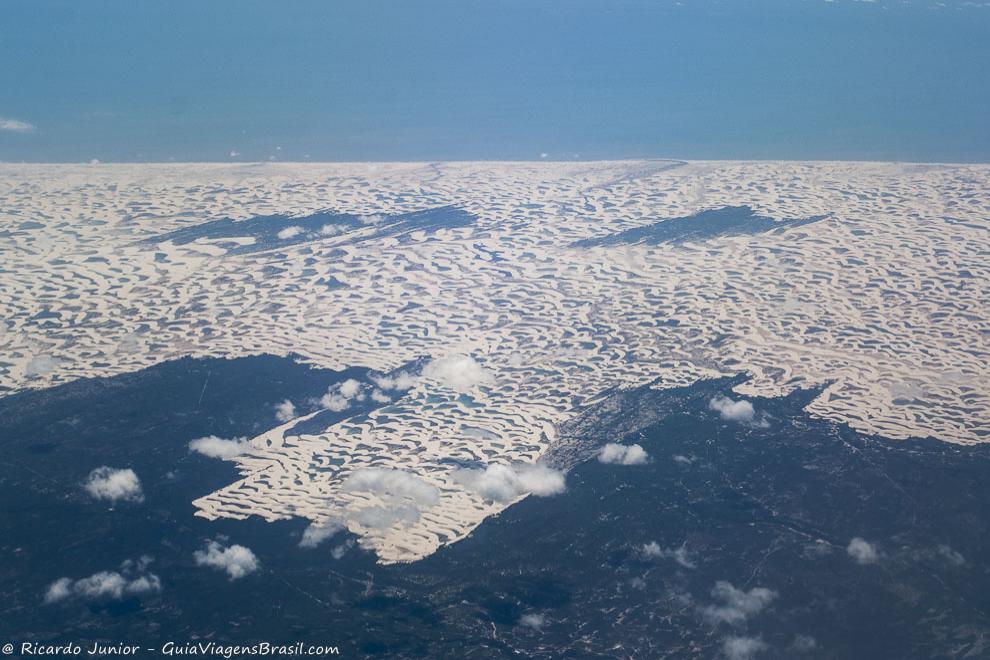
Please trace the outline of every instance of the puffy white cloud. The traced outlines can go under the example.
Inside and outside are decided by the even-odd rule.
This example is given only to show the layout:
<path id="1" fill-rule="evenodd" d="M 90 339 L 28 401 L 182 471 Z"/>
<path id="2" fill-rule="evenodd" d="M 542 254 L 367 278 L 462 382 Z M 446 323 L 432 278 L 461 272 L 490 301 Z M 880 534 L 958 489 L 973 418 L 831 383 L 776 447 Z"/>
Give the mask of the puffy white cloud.
<path id="1" fill-rule="evenodd" d="M 675 462 L 684 465 L 689 465 L 694 461 L 690 457 L 678 454 L 672 457 Z"/>
<path id="2" fill-rule="evenodd" d="M 454 479 L 486 500 L 498 502 L 509 502 L 528 493 L 538 496 L 549 496 L 558 494 L 564 491 L 566 486 L 564 473 L 542 464 L 517 464 L 512 466 L 503 464 L 492 464 L 483 469 L 461 469 L 454 472 Z"/>
<path id="3" fill-rule="evenodd" d="M 545 623 L 545 619 L 543 615 L 535 613 L 529 613 L 521 616 L 519 620 L 519 626 L 528 627 L 537 630 L 541 629 Z"/>
<path id="4" fill-rule="evenodd" d="M 236 150 L 232 150 L 228 153 L 230 158 L 235 158 L 240 156 L 242 154 L 238 151 Z"/>
<path id="5" fill-rule="evenodd" d="M 376 506 L 362 509 L 355 512 L 352 517 L 363 526 L 373 529 L 384 529 L 399 523 L 411 524 L 417 522 L 421 516 L 418 508 L 411 506 L 383 507 Z"/>
<path id="6" fill-rule="evenodd" d="M 422 375 L 441 384 L 457 392 L 466 392 L 477 386 L 494 384 L 495 380 L 493 374 L 470 356 L 460 354 L 457 354 L 430 361 L 422 370 Z"/>
<path id="7" fill-rule="evenodd" d="M 361 383 L 354 379 L 348 379 L 339 384 L 339 391 L 341 395 L 349 399 L 359 396 L 361 392 Z"/>
<path id="8" fill-rule="evenodd" d="M 755 410 L 752 404 L 746 400 L 741 400 L 735 401 L 723 395 L 718 395 L 709 400 L 709 409 L 719 412 L 720 416 L 723 420 L 741 422 L 752 422 L 755 416 Z"/>
<path id="9" fill-rule="evenodd" d="M 281 422 L 288 422 L 296 417 L 296 409 L 294 404 L 290 400 L 286 399 L 280 403 L 275 405 L 276 413 L 276 419 Z"/>
<path id="10" fill-rule="evenodd" d="M 366 398 L 362 391 L 363 387 L 361 383 L 354 379 L 347 379 L 347 380 L 329 387 L 327 393 L 319 399 L 319 405 L 324 408 L 337 412 L 341 412 L 350 407 L 353 400 L 362 401 Z"/>
<path id="11" fill-rule="evenodd" d="M 27 122 L 15 119 L 0 117 L 0 130 L 6 131 L 25 133 L 35 131 L 35 126 Z"/>
<path id="12" fill-rule="evenodd" d="M 94 498 L 115 501 L 121 500 L 135 502 L 141 502 L 144 498 L 139 478 L 132 469 L 118 469 L 105 466 L 101 466 L 92 471 L 84 485 L 85 490 Z"/>
<path id="13" fill-rule="evenodd" d="M 648 559 L 655 559 L 659 558 L 668 559 L 674 559 L 677 563 L 685 568 L 692 569 L 696 568 L 696 564 L 691 559 L 685 543 L 675 549 L 667 549 L 662 547 L 654 541 L 643 545 L 640 550 L 642 555 Z"/>
<path id="14" fill-rule="evenodd" d="M 330 538 L 343 529 L 343 525 L 336 521 L 330 521 L 322 524 L 312 523 L 305 530 L 299 543 L 299 547 L 308 549 L 315 548 L 325 541 Z"/>
<path id="15" fill-rule="evenodd" d="M 329 237 L 336 236 L 340 234 L 345 232 L 346 230 L 343 226 L 331 224 L 326 224 L 321 227 L 319 231 L 320 235 Z"/>
<path id="16" fill-rule="evenodd" d="M 647 453 L 639 444 L 625 445 L 614 443 L 607 443 L 600 450 L 598 456 L 599 461 L 607 464 L 638 465 L 647 463 L 649 458 Z"/>
<path id="17" fill-rule="evenodd" d="M 323 408 L 336 412 L 341 412 L 347 409 L 350 405 L 350 400 L 343 396 L 337 392 L 329 392 L 320 398 L 319 403 Z"/>
<path id="18" fill-rule="evenodd" d="M 238 579 L 259 569 L 260 563 L 252 551 L 246 547 L 236 544 L 226 547 L 214 540 L 210 540 L 202 550 L 197 550 L 192 554 L 197 565 L 210 567 L 225 571 L 231 580 Z"/>
<path id="19" fill-rule="evenodd" d="M 357 218 L 362 224 L 371 225 L 377 225 L 382 223 L 385 219 L 382 215 L 374 214 L 369 215 L 358 215 Z"/>
<path id="20" fill-rule="evenodd" d="M 743 622 L 750 617 L 757 614 L 776 598 L 776 593 L 769 589 L 758 587 L 745 591 L 737 588 L 727 581 L 718 581 L 710 594 L 716 599 L 722 601 L 722 605 L 711 605 L 701 609 L 705 620 L 714 625 L 723 622 L 735 625 Z"/>
<path id="21" fill-rule="evenodd" d="M 439 499 L 439 492 L 437 488 L 417 475 L 400 470 L 383 468 L 366 468 L 357 470 L 350 475 L 343 483 L 344 490 L 355 492 L 370 492 L 382 496 L 410 500 L 418 506 L 431 506 L 437 503 Z"/>
<path id="22" fill-rule="evenodd" d="M 728 660 L 749 660 L 768 648 L 767 644 L 758 637 L 732 636 L 725 639 L 723 643 L 723 653 Z"/>
<path id="23" fill-rule="evenodd" d="M 404 371 L 393 376 L 375 375 L 369 376 L 373 383 L 382 390 L 408 390 L 417 384 L 417 377 Z"/>
<path id="24" fill-rule="evenodd" d="M 74 598 L 90 600 L 120 600 L 128 596 L 141 596 L 161 591 L 161 582 L 158 576 L 145 571 L 152 561 L 150 557 L 143 557 L 137 561 L 128 560 L 123 563 L 120 571 L 101 571 L 87 577 L 76 580 L 66 577 L 58 579 L 49 586 L 43 599 L 47 603 L 54 603 Z"/>
<path id="25" fill-rule="evenodd" d="M 250 441 L 246 438 L 242 438 L 225 439 L 212 435 L 192 440 L 189 443 L 189 449 L 209 457 L 227 460 L 243 455 L 250 450 Z"/>
<path id="26" fill-rule="evenodd" d="M 380 389 L 375 388 L 371 394 L 371 399 L 378 403 L 387 403 L 391 402 L 391 398 L 387 395 L 383 393 Z"/>
<path id="27" fill-rule="evenodd" d="M 876 563 L 879 559 L 879 555 L 876 546 L 859 537 L 854 537 L 847 546 L 847 554 L 851 557 L 859 564 L 864 565 Z"/>
<path id="28" fill-rule="evenodd" d="M 285 240 L 293 238 L 303 233 L 304 230 L 298 226 L 290 226 L 285 228 L 278 232 L 277 237 L 281 240 Z"/>

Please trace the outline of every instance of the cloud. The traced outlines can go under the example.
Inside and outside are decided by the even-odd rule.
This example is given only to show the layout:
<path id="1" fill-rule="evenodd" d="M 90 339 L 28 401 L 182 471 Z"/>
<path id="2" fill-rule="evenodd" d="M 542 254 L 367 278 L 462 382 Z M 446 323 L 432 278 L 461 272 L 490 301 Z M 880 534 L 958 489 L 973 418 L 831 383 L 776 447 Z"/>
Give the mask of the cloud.
<path id="1" fill-rule="evenodd" d="M 36 127 L 30 123 L 15 119 L 0 117 L 0 130 L 5 131 L 24 133 L 33 132 Z"/>
<path id="2" fill-rule="evenodd" d="M 363 526 L 373 529 L 384 529 L 399 523 L 411 524 L 417 522 L 420 518 L 420 512 L 418 508 L 410 506 L 386 507 L 377 506 L 361 509 L 353 514 L 353 518 Z"/>
<path id="3" fill-rule="evenodd" d="M 312 523 L 306 528 L 298 545 L 302 548 L 310 549 L 315 548 L 344 528 L 343 524 L 336 521 L 330 521 L 322 524 Z"/>
<path id="4" fill-rule="evenodd" d="M 530 613 L 521 616 L 519 620 L 519 626 L 528 627 L 539 631 L 545 624 L 545 618 L 542 614 Z"/>
<path id="5" fill-rule="evenodd" d="M 662 548 L 657 542 L 650 542 L 642 546 L 640 551 L 643 556 L 648 559 L 664 558 L 665 559 L 673 559 L 680 565 L 685 568 L 692 569 L 696 568 L 696 564 L 691 559 L 685 543 L 675 549 L 668 549 Z"/>
<path id="6" fill-rule="evenodd" d="M 320 235 L 329 237 L 336 236 L 343 233 L 347 231 L 343 226 L 331 224 L 326 224 L 321 227 L 319 231 Z"/>
<path id="7" fill-rule="evenodd" d="M 230 158 L 235 158 L 240 156 L 242 154 L 238 151 L 236 150 L 232 150 L 228 153 Z"/>
<path id="8" fill-rule="evenodd" d="M 326 394 L 321 397 L 318 402 L 321 407 L 337 412 L 341 412 L 350 407 L 353 400 L 362 401 L 366 398 L 363 392 L 363 385 L 358 381 L 354 379 L 347 379 L 347 380 L 329 387 Z"/>
<path id="9" fill-rule="evenodd" d="M 334 560 L 339 560 L 353 547 L 354 543 L 353 539 L 348 539 L 348 540 L 334 547 L 331 551 L 331 555 Z"/>
<path id="10" fill-rule="evenodd" d="M 768 589 L 759 587 L 744 591 L 735 587 L 727 581 L 717 581 L 710 594 L 716 599 L 722 601 L 722 605 L 709 605 L 702 609 L 702 614 L 706 620 L 713 625 L 723 622 L 735 625 L 743 622 L 750 617 L 756 615 L 775 599 L 777 593 Z"/>
<path id="11" fill-rule="evenodd" d="M 728 660 L 749 660 L 768 648 L 767 644 L 758 637 L 731 636 L 724 640 L 722 649 L 723 653 Z"/>
<path id="12" fill-rule="evenodd" d="M 84 485 L 85 490 L 93 497 L 97 499 L 109 500 L 115 502 L 119 500 L 134 502 L 141 502 L 144 498 L 139 478 L 132 469 L 118 469 L 105 466 L 101 466 L 92 471 Z"/>
<path id="13" fill-rule="evenodd" d="M 854 537 L 847 546 L 847 552 L 858 564 L 865 565 L 876 563 L 879 557 L 876 546 L 859 537 Z"/>
<path id="14" fill-rule="evenodd" d="M 304 230 L 298 226 L 290 226 L 285 228 L 278 232 L 277 237 L 281 240 L 285 240 L 293 238 L 303 233 Z"/>
<path id="15" fill-rule="evenodd" d="M 647 453 L 639 444 L 625 445 L 614 443 L 607 443 L 601 449 L 598 455 L 598 460 L 603 463 L 610 464 L 633 465 L 639 465 L 647 463 L 649 458 Z"/>
<path id="16" fill-rule="evenodd" d="M 120 571 L 100 571 L 88 577 L 76 580 L 66 577 L 58 579 L 49 586 L 44 597 L 45 603 L 51 604 L 74 598 L 89 600 L 120 600 L 127 596 L 141 596 L 162 591 L 159 577 L 146 571 L 147 567 L 153 560 L 149 557 L 143 557 L 137 561 L 128 560 L 123 563 Z"/>
<path id="17" fill-rule="evenodd" d="M 276 419 L 281 422 L 288 422 L 296 417 L 296 410 L 294 405 L 290 400 L 286 399 L 280 403 L 275 405 L 276 413 Z"/>
<path id="18" fill-rule="evenodd" d="M 495 380 L 493 374 L 470 356 L 460 354 L 456 354 L 439 359 L 433 360 L 424 366 L 422 373 L 423 376 L 438 382 L 443 386 L 458 392 L 466 392 L 477 386 L 494 384 Z"/>
<path id="19" fill-rule="evenodd" d="M 25 377 L 29 378 L 44 375 L 50 373 L 56 370 L 58 366 L 58 361 L 50 355 L 46 354 L 39 354 L 32 357 L 28 362 L 25 368 Z"/>
<path id="20" fill-rule="evenodd" d="M 752 404 L 746 400 L 735 401 L 723 395 L 718 395 L 709 400 L 709 409 L 719 412 L 720 416 L 723 420 L 741 422 L 752 422 L 755 416 L 755 410 Z"/>
<path id="21" fill-rule="evenodd" d="M 391 390 L 407 390 L 416 385 L 418 379 L 414 376 L 404 371 L 393 376 L 375 375 L 369 376 L 370 380 L 379 388 L 386 391 Z"/>
<path id="22" fill-rule="evenodd" d="M 684 465 L 689 465 L 694 461 L 689 457 L 677 454 L 673 456 L 673 460 L 677 463 Z"/>
<path id="23" fill-rule="evenodd" d="M 341 395 L 349 399 L 359 396 L 361 391 L 361 383 L 354 379 L 348 379 L 339 384 L 339 390 Z"/>
<path id="24" fill-rule="evenodd" d="M 209 457 L 227 460 L 240 456 L 246 453 L 251 449 L 249 439 L 243 437 L 230 439 L 225 439 L 212 435 L 190 441 L 188 445 L 190 450 L 194 451 Z"/>
<path id="25" fill-rule="evenodd" d="M 432 506 L 439 501 L 439 492 L 437 488 L 417 475 L 400 470 L 383 468 L 366 468 L 354 471 L 343 483 L 343 489 L 352 492 L 369 492 L 382 496 L 412 501 L 418 506 Z"/>
<path id="26" fill-rule="evenodd" d="M 226 572 L 231 580 L 238 579 L 255 571 L 260 567 L 260 562 L 251 550 L 243 546 L 235 544 L 227 547 L 212 539 L 206 545 L 204 549 L 196 551 L 192 554 L 197 565 L 213 567 Z"/>
<path id="27" fill-rule="evenodd" d="M 538 496 L 549 496 L 559 494 L 565 490 L 565 478 L 564 473 L 541 464 L 517 464 L 512 466 L 501 464 L 492 464 L 483 469 L 459 469 L 454 472 L 454 479 L 486 500 L 498 502 L 509 502 L 528 493 Z"/>
<path id="28" fill-rule="evenodd" d="M 380 389 L 375 388 L 371 394 L 371 399 L 378 403 L 387 403 L 391 402 L 391 398 L 387 395 L 383 393 Z"/>

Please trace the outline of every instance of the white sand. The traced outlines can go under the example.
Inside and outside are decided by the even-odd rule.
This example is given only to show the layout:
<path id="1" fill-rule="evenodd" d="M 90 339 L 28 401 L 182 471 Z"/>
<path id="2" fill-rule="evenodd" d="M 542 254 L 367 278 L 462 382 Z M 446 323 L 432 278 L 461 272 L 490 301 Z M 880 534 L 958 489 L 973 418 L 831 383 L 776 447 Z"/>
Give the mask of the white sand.
<path id="1" fill-rule="evenodd" d="M 835 381 L 808 409 L 814 414 L 895 439 L 924 435 L 964 445 L 990 440 L 990 167 L 857 163 L 691 163 L 668 169 L 664 163 L 566 163 L 0 166 L 0 363 L 0 385 L 17 390 L 127 372 L 177 357 L 299 353 L 314 365 L 336 369 L 359 365 L 387 371 L 417 357 L 469 353 L 494 374 L 494 384 L 474 389 L 475 406 L 466 406 L 455 393 L 426 380 L 361 424 L 345 422 L 314 436 L 284 437 L 285 425 L 253 439 L 253 452 L 237 459 L 244 479 L 194 503 L 205 517 L 342 518 L 383 561 L 413 561 L 462 536 L 505 505 L 486 503 L 453 480 L 449 458 L 494 462 L 536 461 L 573 407 L 617 386 L 636 386 L 660 378 L 663 388 L 745 370 L 754 376 L 737 393 L 775 397 L 800 387 Z M 457 203 L 480 218 L 476 226 L 417 236 L 414 245 L 368 241 L 333 256 L 346 237 L 333 236 L 267 253 L 229 256 L 219 240 L 157 247 L 165 262 L 134 241 L 214 219 L 278 213 L 304 214 L 323 209 L 364 214 L 400 212 Z M 710 208 L 740 204 L 780 219 L 828 214 L 828 220 L 778 233 L 713 239 L 697 245 L 579 249 L 572 242 Z M 395 498 L 340 489 L 345 476 L 370 465 L 411 471 L 441 490 L 438 504 L 422 508 L 420 521 L 368 530 L 355 517 L 366 506 L 396 507 Z M 331 290 L 317 281 L 333 276 L 349 287 Z M 286 272 L 267 276 L 261 270 L 274 264 Z M 411 300 L 423 306 L 399 312 Z"/>

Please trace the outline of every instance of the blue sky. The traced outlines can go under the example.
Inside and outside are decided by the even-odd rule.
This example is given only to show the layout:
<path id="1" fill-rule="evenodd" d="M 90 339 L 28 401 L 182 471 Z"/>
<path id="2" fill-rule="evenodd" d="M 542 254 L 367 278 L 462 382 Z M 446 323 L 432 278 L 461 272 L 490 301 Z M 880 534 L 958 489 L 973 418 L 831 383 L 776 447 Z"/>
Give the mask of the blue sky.
<path id="1" fill-rule="evenodd" d="M 314 1 L 203 0 L 180 2 L 5 0 L 0 25 L 0 161 L 222 161 L 538 159 L 672 157 L 679 158 L 860 159 L 990 162 L 990 6 L 969 3 L 814 1 L 590 1 L 586 0 Z"/>

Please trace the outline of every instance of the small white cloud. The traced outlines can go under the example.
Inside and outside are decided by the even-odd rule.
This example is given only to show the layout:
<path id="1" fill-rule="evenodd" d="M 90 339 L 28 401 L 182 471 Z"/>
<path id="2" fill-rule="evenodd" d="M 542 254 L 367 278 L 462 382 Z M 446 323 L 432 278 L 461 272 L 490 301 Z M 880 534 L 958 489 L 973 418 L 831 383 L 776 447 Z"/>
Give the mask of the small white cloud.
<path id="1" fill-rule="evenodd" d="M 864 565 L 876 563 L 879 557 L 876 546 L 859 537 L 854 537 L 847 546 L 847 554 L 851 557 L 859 564 Z"/>
<path id="2" fill-rule="evenodd" d="M 525 627 L 531 628 L 539 631 L 545 624 L 545 619 L 543 615 L 534 613 L 529 613 L 521 616 L 519 620 L 519 625 Z"/>
<path id="3" fill-rule="evenodd" d="M 207 566 L 225 571 L 231 580 L 238 579 L 255 571 L 260 567 L 260 562 L 251 550 L 243 546 L 236 544 L 226 547 L 216 541 L 211 540 L 206 545 L 204 549 L 195 551 L 193 555 L 196 564 L 200 566 Z"/>
<path id="4" fill-rule="evenodd" d="M 92 158 L 89 162 L 90 165 L 97 165 L 101 164 L 101 163 L 100 159 L 96 158 Z"/>
<path id="5" fill-rule="evenodd" d="M 417 522 L 421 516 L 418 509 L 412 506 L 382 507 L 377 506 L 361 509 L 353 514 L 353 519 L 365 527 L 372 529 L 385 529 L 398 523 L 409 524 Z"/>
<path id="6" fill-rule="evenodd" d="M 685 543 L 675 549 L 670 549 L 662 548 L 657 542 L 650 542 L 642 546 L 640 550 L 642 555 L 647 559 L 655 559 L 660 558 L 669 559 L 673 559 L 680 565 L 685 568 L 692 569 L 696 568 L 696 564 L 692 561 Z"/>
<path id="7" fill-rule="evenodd" d="M 391 398 L 387 395 L 383 393 L 380 389 L 376 388 L 371 392 L 371 398 L 374 402 L 381 403 L 387 403 L 391 402 Z"/>
<path id="8" fill-rule="evenodd" d="M 716 599 L 722 601 L 722 605 L 710 605 L 702 609 L 702 614 L 709 623 L 714 625 L 723 622 L 735 625 L 743 622 L 750 617 L 756 615 L 775 599 L 776 593 L 769 589 L 758 587 L 745 591 L 737 588 L 727 581 L 718 581 L 710 594 Z"/>
<path id="9" fill-rule="evenodd" d="M 288 422 L 296 417 L 296 412 L 295 405 L 290 400 L 286 399 L 280 403 L 275 405 L 276 413 L 276 419 L 281 422 Z"/>
<path id="10" fill-rule="evenodd" d="M 767 644 L 758 637 L 733 636 L 725 639 L 723 643 L 723 653 L 728 660 L 749 660 L 768 648 Z"/>
<path id="11" fill-rule="evenodd" d="M 340 523 L 335 521 L 330 521 L 322 524 L 312 523 L 306 528 L 298 545 L 302 548 L 311 549 L 317 547 L 343 529 L 344 526 Z"/>
<path id="12" fill-rule="evenodd" d="M 755 410 L 752 404 L 746 400 L 735 401 L 723 395 L 718 395 L 709 400 L 709 408 L 714 411 L 718 412 L 723 420 L 741 422 L 752 422 L 755 416 Z"/>
<path id="13" fill-rule="evenodd" d="M 382 390 L 407 390 L 415 386 L 418 378 L 404 371 L 392 376 L 380 376 L 372 375 L 370 378 L 374 384 Z"/>
<path id="14" fill-rule="evenodd" d="M 235 150 L 231 150 L 229 153 L 229 157 L 232 158 L 236 158 L 240 156 L 241 154 L 239 151 Z"/>
<path id="15" fill-rule="evenodd" d="M 135 472 L 131 469 L 117 469 L 106 466 L 101 466 L 92 471 L 84 485 L 85 490 L 94 498 L 115 502 L 119 500 L 134 502 L 141 502 L 144 498 L 140 482 Z"/>
<path id="16" fill-rule="evenodd" d="M 66 577 L 58 579 L 49 586 L 43 600 L 49 604 L 76 598 L 91 600 L 120 600 L 128 596 L 141 596 L 162 591 L 160 578 L 146 570 L 151 561 L 151 557 L 143 557 L 137 561 L 128 560 L 123 563 L 120 571 L 100 571 L 88 577 L 76 580 Z"/>
<path id="17" fill-rule="evenodd" d="M 345 232 L 347 230 L 343 227 L 338 225 L 329 224 L 325 224 L 320 228 L 319 233 L 323 236 L 335 236 Z"/>
<path id="18" fill-rule="evenodd" d="M 343 483 L 343 490 L 357 492 L 370 492 L 378 495 L 412 501 L 418 506 L 431 506 L 439 502 L 439 492 L 437 488 L 417 475 L 400 470 L 384 468 L 365 468 L 354 471 Z"/>
<path id="19" fill-rule="evenodd" d="M 458 392 L 466 392 L 477 386 L 494 384 L 495 380 L 493 374 L 470 356 L 460 354 L 456 354 L 439 359 L 433 360 L 424 367 L 422 372 L 423 376 L 438 382 L 442 385 Z"/>
<path id="20" fill-rule="evenodd" d="M 16 119 L 0 117 L 0 130 L 5 131 L 24 133 L 33 132 L 36 127 L 30 123 Z"/>
<path id="21" fill-rule="evenodd" d="M 814 637 L 808 636 L 810 635 L 797 634 L 791 646 L 792 649 L 798 652 L 803 653 L 811 652 L 817 648 L 817 643 Z"/>
<path id="22" fill-rule="evenodd" d="M 671 458 L 677 463 L 684 465 L 689 465 L 694 461 L 690 457 L 682 455 L 675 455 Z"/>
<path id="23" fill-rule="evenodd" d="M 366 397 L 363 391 L 363 387 L 361 383 L 354 379 L 347 379 L 347 380 L 329 387 L 327 393 L 319 399 L 319 405 L 324 408 L 337 412 L 341 412 L 350 407 L 352 401 L 363 401 Z"/>
<path id="24" fill-rule="evenodd" d="M 224 439 L 213 435 L 191 440 L 188 445 L 191 450 L 212 458 L 219 458 L 224 460 L 228 460 L 244 454 L 251 449 L 248 438 L 242 438 Z"/>
<path id="25" fill-rule="evenodd" d="M 374 214 L 369 215 L 360 215 L 356 218 L 363 224 L 370 225 L 377 225 L 382 223 L 385 219 L 382 215 Z"/>
<path id="26" fill-rule="evenodd" d="M 610 464 L 633 465 L 639 465 L 647 463 L 649 458 L 647 453 L 639 444 L 625 445 L 614 443 L 608 443 L 600 449 L 598 456 L 598 460 L 603 463 Z"/>
<path id="27" fill-rule="evenodd" d="M 356 397 L 361 393 L 361 383 L 354 379 L 347 379 L 339 385 L 339 391 L 341 395 L 349 399 Z"/>
<path id="28" fill-rule="evenodd" d="M 339 560 L 353 547 L 354 543 L 353 539 L 349 539 L 343 543 L 336 546 L 331 550 L 331 555 L 334 560 Z"/>
<path id="29" fill-rule="evenodd" d="M 290 226 L 285 228 L 278 232 L 277 237 L 281 240 L 285 240 L 293 238 L 303 233 L 304 230 L 298 226 Z"/>
<path id="30" fill-rule="evenodd" d="M 539 159 L 544 159 L 548 158 L 548 153 L 544 152 L 541 152 L 539 156 L 541 158 Z"/>
<path id="31" fill-rule="evenodd" d="M 453 476 L 456 481 L 487 500 L 498 502 L 508 502 L 527 494 L 539 496 L 549 496 L 558 494 L 564 491 L 566 486 L 564 473 L 542 464 L 517 464 L 512 466 L 501 464 L 492 464 L 483 469 L 457 469 Z"/>

